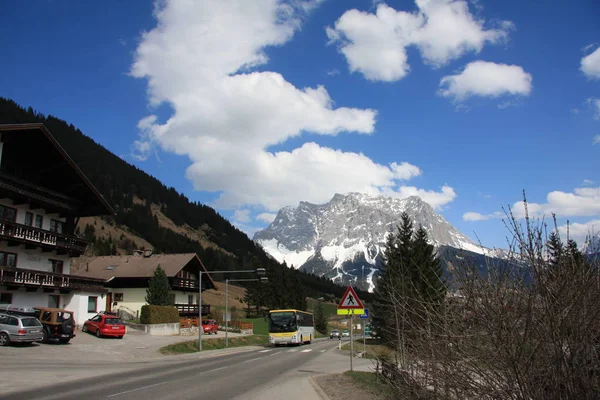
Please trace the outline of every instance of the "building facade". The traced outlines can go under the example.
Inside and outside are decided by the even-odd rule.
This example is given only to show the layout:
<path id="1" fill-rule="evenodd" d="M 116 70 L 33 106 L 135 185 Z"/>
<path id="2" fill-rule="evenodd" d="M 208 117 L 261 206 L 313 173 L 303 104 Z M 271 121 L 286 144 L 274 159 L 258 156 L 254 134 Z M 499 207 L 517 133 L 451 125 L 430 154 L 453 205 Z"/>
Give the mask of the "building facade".
<path id="1" fill-rule="evenodd" d="M 112 215 L 116 213 L 46 128 L 41 124 L 20 124 L 16 125 L 0 125 L 0 305 L 37 306 L 65 308 L 75 312 L 78 321 L 97 310 L 101 299 L 107 291 L 102 280 L 71 275 L 71 259 L 84 253 L 88 244 L 74 234 L 78 219 L 85 216 Z"/>

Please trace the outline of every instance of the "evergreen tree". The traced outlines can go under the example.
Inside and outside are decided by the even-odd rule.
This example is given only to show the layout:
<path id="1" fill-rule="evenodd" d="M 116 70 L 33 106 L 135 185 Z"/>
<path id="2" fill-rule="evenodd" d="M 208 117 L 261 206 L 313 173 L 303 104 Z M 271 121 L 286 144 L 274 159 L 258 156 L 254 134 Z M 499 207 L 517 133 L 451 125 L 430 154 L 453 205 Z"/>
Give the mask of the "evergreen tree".
<path id="1" fill-rule="evenodd" d="M 554 267 L 560 265 L 562 261 L 562 257 L 564 252 L 564 246 L 557 232 L 553 231 L 550 235 L 547 244 L 548 253 L 549 261 L 550 266 Z"/>
<path id="2" fill-rule="evenodd" d="M 150 280 L 149 285 L 146 291 L 147 293 L 145 300 L 150 305 L 172 305 L 172 299 L 169 281 L 164 270 L 163 270 L 159 264 L 154 272 L 153 276 Z"/>
<path id="3" fill-rule="evenodd" d="M 441 265 L 441 261 L 435 252 L 433 245 L 429 244 L 428 239 L 428 234 L 421 225 L 415 234 L 413 245 L 414 262 L 419 270 L 419 275 L 417 279 L 418 285 L 418 291 L 425 304 L 432 305 L 437 305 L 441 303 L 445 296 L 446 290 L 446 286 L 443 279 L 443 270 Z"/>
<path id="4" fill-rule="evenodd" d="M 314 318 L 314 325 L 316 330 L 322 334 L 326 334 L 328 326 L 328 320 L 324 312 L 323 305 L 321 301 L 317 301 L 315 306 L 313 318 Z"/>

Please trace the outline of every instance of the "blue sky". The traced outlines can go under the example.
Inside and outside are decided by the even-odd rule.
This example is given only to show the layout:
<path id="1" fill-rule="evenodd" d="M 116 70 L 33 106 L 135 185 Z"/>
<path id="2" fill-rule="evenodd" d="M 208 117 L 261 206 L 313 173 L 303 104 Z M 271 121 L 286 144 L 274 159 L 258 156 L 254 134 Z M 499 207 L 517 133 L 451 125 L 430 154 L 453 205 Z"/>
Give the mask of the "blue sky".
<path id="1" fill-rule="evenodd" d="M 0 16 L 1 52 L 0 95 L 66 120 L 118 155 L 195 200 L 211 205 L 249 234 L 266 225 L 280 207 L 304 201 L 325 203 L 337 192 L 359 191 L 394 196 L 420 195 L 456 227 L 473 238 L 475 231 L 485 246 L 505 247 L 507 231 L 499 217 L 503 206 L 513 206 L 520 217 L 519 201 L 525 189 L 533 212 L 537 217 L 556 212 L 560 226 L 570 221 L 572 234 L 580 241 L 590 229 L 600 230 L 600 5 L 596 0 L 546 1 L 543 7 L 532 2 L 427 0 L 409 1 L 230 1 L 162 2 L 156 7 L 148 1 L 96 2 L 23 0 L 4 4 Z"/>

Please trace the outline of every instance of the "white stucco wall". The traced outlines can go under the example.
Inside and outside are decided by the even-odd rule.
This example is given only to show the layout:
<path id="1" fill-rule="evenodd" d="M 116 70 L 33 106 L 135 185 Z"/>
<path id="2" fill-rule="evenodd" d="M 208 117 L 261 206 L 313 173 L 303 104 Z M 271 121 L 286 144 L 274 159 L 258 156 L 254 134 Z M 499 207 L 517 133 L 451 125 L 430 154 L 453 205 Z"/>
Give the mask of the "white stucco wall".
<path id="1" fill-rule="evenodd" d="M 106 294 L 103 298 L 99 293 L 78 292 L 70 298 L 69 301 L 64 308 L 73 311 L 75 314 L 75 319 L 79 328 L 80 328 L 86 320 L 94 316 L 100 311 L 105 311 L 106 299 Z M 88 312 L 88 303 L 89 297 L 97 297 L 97 307 L 95 312 Z"/>

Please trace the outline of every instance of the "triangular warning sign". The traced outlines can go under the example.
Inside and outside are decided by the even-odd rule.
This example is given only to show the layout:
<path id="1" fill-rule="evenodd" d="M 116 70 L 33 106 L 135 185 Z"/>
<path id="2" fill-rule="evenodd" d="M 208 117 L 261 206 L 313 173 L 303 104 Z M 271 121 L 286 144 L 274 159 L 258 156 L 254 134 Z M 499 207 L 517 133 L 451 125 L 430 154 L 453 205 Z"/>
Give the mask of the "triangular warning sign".
<path id="1" fill-rule="evenodd" d="M 338 306 L 338 309 L 362 309 L 364 308 L 362 303 L 358 297 L 352 286 L 349 286 L 346 291 L 341 301 Z"/>

